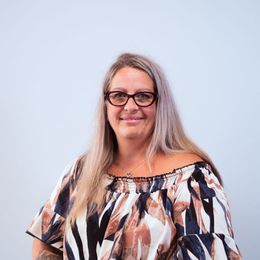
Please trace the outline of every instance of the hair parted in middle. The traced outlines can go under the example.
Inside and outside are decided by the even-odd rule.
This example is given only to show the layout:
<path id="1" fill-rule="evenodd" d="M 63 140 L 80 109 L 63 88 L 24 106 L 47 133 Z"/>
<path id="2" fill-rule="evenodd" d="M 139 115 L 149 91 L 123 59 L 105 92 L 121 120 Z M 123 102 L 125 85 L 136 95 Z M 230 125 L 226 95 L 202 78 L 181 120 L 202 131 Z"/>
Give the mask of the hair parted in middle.
<path id="1" fill-rule="evenodd" d="M 97 115 L 96 130 L 88 151 L 79 157 L 77 170 L 80 177 L 77 191 L 73 205 L 68 217 L 67 221 L 72 222 L 82 211 L 86 211 L 86 205 L 88 205 L 87 215 L 90 215 L 101 208 L 106 190 L 103 176 L 114 160 L 117 152 L 117 142 L 115 134 L 107 119 L 107 107 L 104 95 L 109 91 L 112 79 L 120 69 L 127 67 L 138 69 L 147 73 L 152 80 L 154 85 L 154 89 L 158 97 L 156 107 L 156 113 L 155 124 L 150 143 L 146 154 L 148 163 L 150 163 L 154 155 L 159 152 L 166 154 L 171 154 L 185 152 L 190 152 L 197 155 L 210 164 L 215 174 L 222 184 L 221 176 L 208 155 L 189 139 L 185 133 L 167 80 L 160 66 L 147 57 L 142 55 L 129 53 L 125 53 L 120 55 L 117 59 L 111 66 L 106 74 L 103 82 L 102 91 L 99 102 Z"/>

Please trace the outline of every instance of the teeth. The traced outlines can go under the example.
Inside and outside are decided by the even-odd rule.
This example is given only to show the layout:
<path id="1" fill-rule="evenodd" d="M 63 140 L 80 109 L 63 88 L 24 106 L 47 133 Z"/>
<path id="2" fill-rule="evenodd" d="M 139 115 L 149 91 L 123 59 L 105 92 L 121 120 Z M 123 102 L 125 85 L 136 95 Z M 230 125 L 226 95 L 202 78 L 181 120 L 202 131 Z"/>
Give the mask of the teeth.
<path id="1" fill-rule="evenodd" d="M 121 119 L 124 121 L 138 121 L 142 119 L 140 119 Z"/>

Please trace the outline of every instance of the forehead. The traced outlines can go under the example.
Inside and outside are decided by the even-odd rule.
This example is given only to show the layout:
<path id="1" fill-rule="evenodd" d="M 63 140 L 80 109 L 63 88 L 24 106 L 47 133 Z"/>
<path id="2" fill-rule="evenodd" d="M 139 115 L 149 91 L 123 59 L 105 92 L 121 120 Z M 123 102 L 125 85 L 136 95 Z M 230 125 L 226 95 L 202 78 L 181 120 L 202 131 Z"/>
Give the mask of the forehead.
<path id="1" fill-rule="evenodd" d="M 112 80 L 109 88 L 110 90 L 133 91 L 153 91 L 154 87 L 153 81 L 147 73 L 141 70 L 133 68 L 127 67 L 119 69 Z"/>

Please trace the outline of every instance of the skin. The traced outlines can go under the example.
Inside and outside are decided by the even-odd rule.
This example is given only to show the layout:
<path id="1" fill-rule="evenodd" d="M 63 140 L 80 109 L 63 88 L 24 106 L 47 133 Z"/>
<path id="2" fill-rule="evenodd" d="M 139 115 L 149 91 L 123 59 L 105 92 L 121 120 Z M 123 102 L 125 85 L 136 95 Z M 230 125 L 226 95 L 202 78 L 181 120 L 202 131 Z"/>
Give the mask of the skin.
<path id="1" fill-rule="evenodd" d="M 150 107 L 138 107 L 135 103 L 133 99 L 129 99 L 126 105 L 122 107 L 116 107 L 107 102 L 107 112 L 108 120 L 116 136 L 118 144 L 118 153 L 115 161 L 108 170 L 118 176 L 126 174 L 122 170 L 124 168 L 125 172 L 132 169 L 137 165 L 134 171 L 134 176 L 158 175 L 189 164 L 203 160 L 198 156 L 191 153 L 184 153 L 172 155 L 157 154 L 153 160 L 152 171 L 148 173 L 147 163 L 138 166 L 145 156 L 146 150 L 149 144 L 154 127 L 156 112 L 156 101 Z M 144 71 L 128 67 L 126 67 L 119 70 L 115 75 L 110 84 L 110 91 L 121 91 L 132 94 L 142 91 L 147 91 L 154 92 L 154 87 L 152 79 Z M 137 118 L 141 120 L 127 120 L 127 118 Z"/>
<path id="2" fill-rule="evenodd" d="M 118 153 L 115 164 L 110 167 L 111 171 L 116 175 L 120 175 L 123 173 L 114 165 L 120 165 L 127 169 L 131 169 L 135 165 L 139 164 L 142 159 L 145 158 L 145 153 L 151 137 L 154 127 L 156 111 L 156 101 L 150 107 L 138 107 L 135 103 L 133 99 L 129 99 L 128 103 L 123 107 L 116 107 L 107 102 L 107 113 L 109 122 L 114 131 L 115 132 L 118 144 Z M 119 90 L 131 94 L 142 91 L 149 91 L 154 92 L 154 88 L 153 83 L 149 76 L 143 71 L 127 67 L 119 70 L 114 77 L 110 86 L 110 91 L 114 91 Z M 153 174 L 155 175 L 172 170 L 197 161 L 201 161 L 201 158 L 194 154 L 188 153 L 181 153 L 183 154 L 167 155 L 157 154 L 154 160 Z M 37 260 L 54 260 L 63 259 L 62 252 L 44 243 L 37 239 L 34 239 L 33 246 L 32 259 Z M 146 165 L 142 165 L 135 170 L 135 176 L 143 176 L 147 170 Z M 138 120 L 129 120 L 129 118 L 138 118 Z"/>
<path id="3" fill-rule="evenodd" d="M 150 140 L 152 132 L 154 127 L 156 111 L 156 101 L 150 107 L 140 107 L 136 105 L 133 99 L 129 99 L 126 105 L 122 107 L 116 107 L 107 102 L 107 113 L 109 122 L 115 133 L 118 144 L 118 156 L 117 160 L 125 164 L 133 165 L 136 161 L 140 161 L 140 158 L 144 158 L 145 152 Z M 146 72 L 133 68 L 127 67 L 121 69 L 117 72 L 112 80 L 109 91 L 122 91 L 130 94 L 134 94 L 138 92 L 145 91 L 154 92 L 154 87 L 153 82 Z"/>
<path id="4" fill-rule="evenodd" d="M 63 258 L 61 251 L 58 250 L 44 243 L 37 239 L 34 239 L 33 241 L 32 254 L 32 259 L 35 260 L 62 260 Z"/>

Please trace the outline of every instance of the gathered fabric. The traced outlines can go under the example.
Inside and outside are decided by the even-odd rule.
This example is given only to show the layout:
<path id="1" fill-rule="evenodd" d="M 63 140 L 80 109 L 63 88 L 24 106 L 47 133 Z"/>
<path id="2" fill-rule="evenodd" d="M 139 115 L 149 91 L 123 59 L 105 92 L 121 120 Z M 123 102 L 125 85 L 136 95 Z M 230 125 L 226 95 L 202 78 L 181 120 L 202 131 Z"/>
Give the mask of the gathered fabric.
<path id="1" fill-rule="evenodd" d="M 96 212 L 87 218 L 87 209 L 78 216 L 75 222 L 65 230 L 65 222 L 71 208 L 79 178 L 77 168 L 78 160 L 75 160 L 69 168 L 61 177 L 49 199 L 36 215 L 27 231 L 27 233 L 62 251 L 64 259 L 181 259 L 242 259 L 239 250 L 234 240 L 230 210 L 226 194 L 209 164 L 203 161 L 199 161 L 160 175 L 149 177 L 117 177 L 110 173 L 105 174 L 106 187 L 105 202 L 100 213 Z"/>

